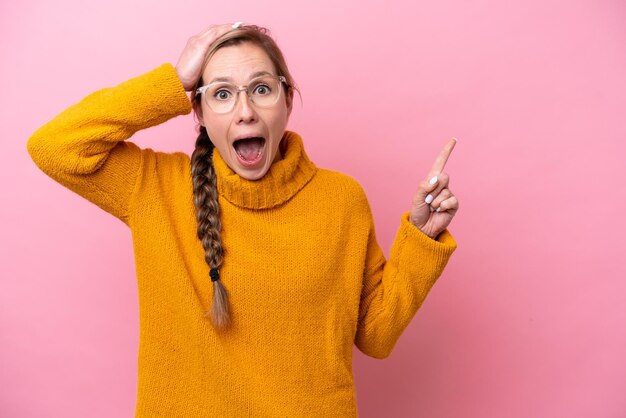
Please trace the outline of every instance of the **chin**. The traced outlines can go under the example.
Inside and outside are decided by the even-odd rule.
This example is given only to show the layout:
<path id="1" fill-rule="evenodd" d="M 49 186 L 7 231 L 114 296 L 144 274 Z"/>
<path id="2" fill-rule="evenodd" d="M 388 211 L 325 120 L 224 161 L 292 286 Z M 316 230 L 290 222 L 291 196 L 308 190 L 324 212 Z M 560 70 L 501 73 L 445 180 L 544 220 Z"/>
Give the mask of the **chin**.
<path id="1" fill-rule="evenodd" d="M 270 167 L 264 167 L 254 170 L 238 170 L 237 173 L 240 177 L 244 178 L 244 179 L 252 181 L 261 179 L 262 178 L 266 175 L 269 170 Z"/>
<path id="2" fill-rule="evenodd" d="M 250 181 L 253 181 L 261 179 L 266 173 L 265 172 L 258 174 L 254 175 L 250 175 L 245 173 L 238 173 L 240 177 Z"/>

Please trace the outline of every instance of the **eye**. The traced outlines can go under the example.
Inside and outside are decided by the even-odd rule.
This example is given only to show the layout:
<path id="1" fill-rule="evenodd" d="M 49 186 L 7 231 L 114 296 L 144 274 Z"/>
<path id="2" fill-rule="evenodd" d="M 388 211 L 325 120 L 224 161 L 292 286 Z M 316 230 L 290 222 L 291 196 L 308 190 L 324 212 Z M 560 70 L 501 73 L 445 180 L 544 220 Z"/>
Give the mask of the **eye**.
<path id="1" fill-rule="evenodd" d="M 256 86 L 255 85 L 254 91 L 253 91 L 255 95 L 267 95 L 271 93 L 271 88 L 266 84 L 260 84 Z"/>
<path id="2" fill-rule="evenodd" d="M 213 97 L 216 99 L 221 101 L 229 99 L 231 95 L 230 91 L 229 91 L 225 89 L 220 89 L 215 92 L 214 91 Z"/>

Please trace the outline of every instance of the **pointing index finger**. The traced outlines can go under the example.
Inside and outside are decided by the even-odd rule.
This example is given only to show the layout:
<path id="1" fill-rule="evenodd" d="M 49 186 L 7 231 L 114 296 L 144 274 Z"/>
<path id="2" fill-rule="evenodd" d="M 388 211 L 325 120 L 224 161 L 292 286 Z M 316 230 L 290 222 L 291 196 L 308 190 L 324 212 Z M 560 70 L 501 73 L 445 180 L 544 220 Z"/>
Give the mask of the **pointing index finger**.
<path id="1" fill-rule="evenodd" d="M 440 174 L 443 170 L 448 159 L 457 142 L 456 138 L 452 138 L 444 147 L 440 153 L 437 157 L 431 169 L 431 174 L 436 175 Z"/>

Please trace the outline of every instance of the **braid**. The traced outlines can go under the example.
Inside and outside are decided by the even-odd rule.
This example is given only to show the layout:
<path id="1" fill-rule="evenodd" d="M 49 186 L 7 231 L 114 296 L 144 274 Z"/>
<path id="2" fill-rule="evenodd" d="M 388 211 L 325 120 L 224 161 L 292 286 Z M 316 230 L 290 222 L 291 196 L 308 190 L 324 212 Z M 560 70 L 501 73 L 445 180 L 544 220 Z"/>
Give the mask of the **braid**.
<path id="1" fill-rule="evenodd" d="M 212 309 L 204 315 L 210 318 L 215 328 L 220 329 L 227 328 L 230 324 L 230 319 L 228 303 L 228 294 L 219 277 L 218 270 L 223 260 L 223 251 L 220 234 L 221 228 L 216 176 L 211 158 L 214 146 L 210 139 L 204 126 L 200 126 L 200 130 L 191 159 L 191 167 L 194 203 L 196 210 L 196 217 L 198 225 L 197 233 L 205 251 L 205 259 L 210 269 L 210 275 L 213 285 L 213 296 Z"/>

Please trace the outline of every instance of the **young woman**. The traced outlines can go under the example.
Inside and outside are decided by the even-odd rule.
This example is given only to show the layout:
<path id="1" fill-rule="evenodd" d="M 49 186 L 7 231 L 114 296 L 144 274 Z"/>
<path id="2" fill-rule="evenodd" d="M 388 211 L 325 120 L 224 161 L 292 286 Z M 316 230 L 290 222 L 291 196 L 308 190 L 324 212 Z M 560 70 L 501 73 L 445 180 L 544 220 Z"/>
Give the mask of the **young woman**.
<path id="1" fill-rule="evenodd" d="M 34 162 L 50 176 L 128 224 L 133 237 L 140 304 L 139 380 L 136 416 L 235 417 L 351 417 L 357 414 L 352 368 L 352 345 L 374 358 L 387 358 L 457 246 L 447 227 L 459 206 L 448 186 L 449 179 L 442 169 L 455 143 L 454 139 L 446 146 L 414 196 L 412 208 L 403 215 L 388 261 L 377 243 L 370 208 L 362 187 L 348 175 L 319 168 L 307 157 L 301 136 L 286 129 L 296 87 L 278 47 L 262 27 L 235 25 L 217 25 L 190 39 L 175 67 L 168 63 L 112 88 L 96 91 L 40 128 L 27 143 Z M 128 140 L 135 132 L 193 111 L 198 119 L 200 133 L 191 159 L 183 153 L 163 153 L 138 147 Z"/>

